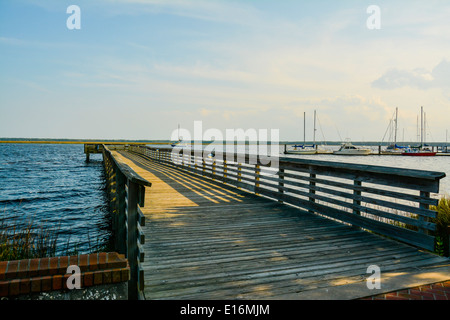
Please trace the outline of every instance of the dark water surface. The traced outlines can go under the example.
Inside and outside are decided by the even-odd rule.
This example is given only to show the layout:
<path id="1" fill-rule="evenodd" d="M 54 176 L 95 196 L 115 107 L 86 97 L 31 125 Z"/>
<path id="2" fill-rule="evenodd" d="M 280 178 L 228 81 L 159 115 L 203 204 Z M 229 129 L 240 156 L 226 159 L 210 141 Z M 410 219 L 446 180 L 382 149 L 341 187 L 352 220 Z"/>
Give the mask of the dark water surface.
<path id="1" fill-rule="evenodd" d="M 35 226 L 40 226 L 54 230 L 57 235 L 57 250 L 66 250 L 68 243 L 80 253 L 85 253 L 105 244 L 110 236 L 109 216 L 106 195 L 104 190 L 105 182 L 101 154 L 91 156 L 91 160 L 88 164 L 85 160 L 83 145 L 61 144 L 0 144 L 0 220 L 7 224 L 24 225 L 31 223 Z"/>

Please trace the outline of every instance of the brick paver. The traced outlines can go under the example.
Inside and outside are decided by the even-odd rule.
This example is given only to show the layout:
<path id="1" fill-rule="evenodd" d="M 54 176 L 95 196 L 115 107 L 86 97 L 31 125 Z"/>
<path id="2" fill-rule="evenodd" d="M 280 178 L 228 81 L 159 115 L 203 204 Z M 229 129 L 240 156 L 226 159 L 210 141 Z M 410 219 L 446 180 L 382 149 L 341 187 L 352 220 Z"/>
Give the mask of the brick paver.
<path id="1" fill-rule="evenodd" d="M 445 281 L 447 282 L 442 282 L 405 289 L 398 291 L 386 293 L 365 298 L 360 300 L 450 300 L 450 281 Z"/>

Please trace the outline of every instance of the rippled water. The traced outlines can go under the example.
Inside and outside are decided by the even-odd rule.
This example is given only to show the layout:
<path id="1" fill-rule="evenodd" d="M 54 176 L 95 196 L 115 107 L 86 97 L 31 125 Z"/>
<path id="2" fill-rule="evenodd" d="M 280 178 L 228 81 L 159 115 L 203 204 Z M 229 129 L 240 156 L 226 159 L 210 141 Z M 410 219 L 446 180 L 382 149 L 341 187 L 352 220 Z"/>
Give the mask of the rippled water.
<path id="1" fill-rule="evenodd" d="M 77 247 L 78 252 L 83 253 L 106 243 L 110 236 L 109 217 L 106 196 L 104 190 L 105 182 L 101 155 L 91 155 L 91 161 L 86 163 L 82 145 L 46 144 L 0 144 L 0 220 L 9 224 L 26 225 L 32 221 L 33 226 L 40 226 L 54 230 L 57 235 L 58 250 L 66 250 L 68 242 L 71 248 Z"/>

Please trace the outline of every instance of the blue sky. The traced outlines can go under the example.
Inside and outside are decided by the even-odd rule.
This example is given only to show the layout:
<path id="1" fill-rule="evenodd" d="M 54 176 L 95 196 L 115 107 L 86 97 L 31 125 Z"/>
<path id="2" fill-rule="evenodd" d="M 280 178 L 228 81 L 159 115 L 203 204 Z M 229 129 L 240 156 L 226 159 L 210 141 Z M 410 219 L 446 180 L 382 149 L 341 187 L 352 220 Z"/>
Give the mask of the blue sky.
<path id="1" fill-rule="evenodd" d="M 307 139 L 312 139 L 312 113 L 317 110 L 320 127 L 316 139 L 337 140 L 349 138 L 355 141 L 381 141 L 397 106 L 399 110 L 399 138 L 417 141 L 416 124 L 421 105 L 425 109 L 428 128 L 427 141 L 444 141 L 450 124 L 450 3 L 446 1 L 251 1 L 149 0 L 45 1 L 17 0 L 0 2 L 0 137 L 127 139 L 169 139 L 178 124 L 192 132 L 195 120 L 203 120 L 203 128 L 231 129 L 236 128 L 279 129 L 281 140 L 303 140 L 303 112 L 307 115 Z M 67 6 L 77 4 L 81 11 L 81 30 L 69 30 L 66 26 Z M 368 30 L 366 22 L 370 15 L 365 11 L 369 5 L 378 5 L 381 11 L 380 30 Z"/>

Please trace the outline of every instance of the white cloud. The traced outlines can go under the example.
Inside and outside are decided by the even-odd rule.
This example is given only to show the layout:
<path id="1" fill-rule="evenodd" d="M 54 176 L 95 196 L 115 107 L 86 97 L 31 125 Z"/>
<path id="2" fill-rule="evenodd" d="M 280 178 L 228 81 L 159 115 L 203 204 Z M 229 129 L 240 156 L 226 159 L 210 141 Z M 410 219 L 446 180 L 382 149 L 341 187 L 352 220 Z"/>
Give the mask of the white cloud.
<path id="1" fill-rule="evenodd" d="M 372 87 L 383 89 L 394 89 L 407 86 L 425 90 L 432 88 L 438 88 L 447 89 L 450 85 L 450 62 L 446 60 L 442 60 L 439 64 L 430 71 L 422 68 L 411 70 L 407 70 L 391 69 L 386 72 L 379 78 L 372 82 Z"/>

